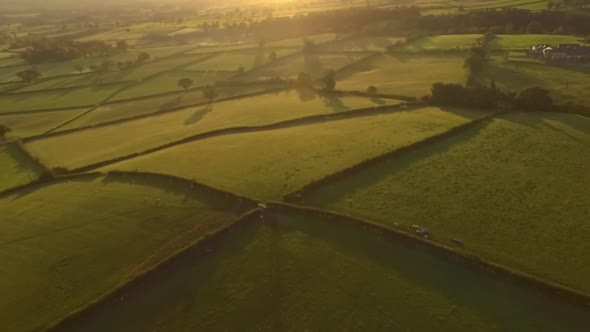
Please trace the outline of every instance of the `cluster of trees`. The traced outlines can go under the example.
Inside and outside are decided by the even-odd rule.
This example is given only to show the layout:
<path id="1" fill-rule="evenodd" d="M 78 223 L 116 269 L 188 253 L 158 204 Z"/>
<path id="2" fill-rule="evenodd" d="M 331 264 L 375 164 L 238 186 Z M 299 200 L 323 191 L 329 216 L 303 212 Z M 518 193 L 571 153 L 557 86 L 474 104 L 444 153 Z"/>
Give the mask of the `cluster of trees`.
<path id="1" fill-rule="evenodd" d="M 29 69 L 21 71 L 20 71 L 16 73 L 17 77 L 18 77 L 24 82 L 28 84 L 30 84 L 38 80 L 42 75 L 37 70 L 33 69 Z"/>
<path id="2" fill-rule="evenodd" d="M 324 76 L 317 80 L 317 86 L 321 91 L 329 92 L 335 90 L 336 86 L 336 72 L 333 70 L 329 70 L 325 72 Z M 304 72 L 300 72 L 297 77 L 293 83 L 294 88 L 306 88 L 313 89 L 316 87 L 316 83 L 313 79 L 309 74 Z"/>
<path id="3" fill-rule="evenodd" d="M 216 86 L 212 85 L 209 85 L 204 87 L 202 91 L 203 95 L 209 102 L 209 103 L 213 102 L 214 99 L 217 98 L 218 94 Z M 186 91 L 194 84 L 193 80 L 189 78 L 183 78 L 179 80 L 177 85 Z"/>
<path id="4" fill-rule="evenodd" d="M 531 87 L 515 92 L 504 93 L 498 89 L 493 81 L 489 87 L 479 86 L 465 87 L 459 84 L 446 84 L 441 82 L 433 84 L 431 91 L 431 95 L 425 98 L 430 104 L 441 106 L 447 106 L 466 107 L 488 109 L 514 109 L 530 111 L 550 111 L 559 109 L 554 103 L 548 90 L 538 87 Z"/>
<path id="5" fill-rule="evenodd" d="M 129 45 L 124 41 L 120 41 L 114 46 L 108 45 L 103 41 L 97 41 L 79 42 L 70 40 L 53 38 L 43 38 L 32 41 L 30 47 L 26 51 L 22 53 L 22 57 L 30 64 L 35 64 L 47 62 L 55 62 L 71 60 L 82 57 L 97 56 L 106 56 L 127 51 Z"/>
<path id="6" fill-rule="evenodd" d="M 490 30 L 477 40 L 477 44 L 471 48 L 468 56 L 464 62 L 463 66 L 467 69 L 468 73 L 468 86 L 475 84 L 475 79 L 477 75 L 481 72 L 484 66 L 486 60 L 487 52 L 487 47 L 489 43 L 495 36 L 494 31 Z"/>
<path id="7" fill-rule="evenodd" d="M 13 130 L 7 126 L 0 124 L 0 139 L 5 139 L 7 133 L 11 132 Z"/>

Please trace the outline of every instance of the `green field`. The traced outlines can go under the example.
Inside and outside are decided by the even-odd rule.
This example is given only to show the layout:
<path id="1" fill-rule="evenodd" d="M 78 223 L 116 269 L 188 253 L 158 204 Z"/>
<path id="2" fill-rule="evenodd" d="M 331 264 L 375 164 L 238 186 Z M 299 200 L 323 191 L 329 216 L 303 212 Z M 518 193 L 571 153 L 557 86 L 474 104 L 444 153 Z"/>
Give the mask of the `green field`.
<path id="1" fill-rule="evenodd" d="M 266 43 L 266 46 L 271 47 L 303 47 L 305 40 L 309 40 L 313 41 L 317 44 L 321 44 L 337 40 L 339 39 L 339 36 L 336 34 L 329 33 L 327 34 L 314 35 L 310 36 L 293 38 L 276 41 L 273 41 Z"/>
<path id="2" fill-rule="evenodd" d="M 344 54 L 311 54 L 294 56 L 287 59 L 279 60 L 272 64 L 253 70 L 245 75 L 239 77 L 239 80 L 245 81 L 254 80 L 260 80 L 276 78 L 295 78 L 301 72 L 305 72 L 309 74 L 315 79 L 319 78 L 324 76 L 326 71 L 331 70 L 337 70 L 360 60 L 367 56 L 362 54 L 356 54 L 352 53 Z"/>
<path id="3" fill-rule="evenodd" d="M 206 195 L 198 193 L 189 187 L 164 181 L 145 180 L 133 177 L 126 178 L 110 176 L 106 177 L 73 179 L 63 182 L 17 193 L 0 199 L 0 210 L 3 216 L 0 222 L 0 256 L 3 268 L 0 290 L 3 299 L 0 303 L 0 321 L 4 331 L 28 331 L 39 330 L 76 309 L 97 298 L 114 287 L 200 237 L 229 223 L 236 215 L 222 210 L 223 202 L 212 202 Z"/>
<path id="4" fill-rule="evenodd" d="M 25 70 L 30 69 L 30 66 L 23 65 L 21 66 L 0 67 L 0 83 L 9 82 L 16 82 L 21 80 L 17 77 L 16 74 L 21 71 Z"/>
<path id="5" fill-rule="evenodd" d="M 237 74 L 234 72 L 205 71 L 177 70 L 167 71 L 130 88 L 123 91 L 112 100 L 123 100 L 177 91 L 182 91 L 183 89 L 177 85 L 180 79 L 187 78 L 193 80 L 192 88 L 196 87 L 200 87 L 208 85 L 213 85 L 217 82 L 222 81 Z"/>
<path id="6" fill-rule="evenodd" d="M 0 123 L 7 126 L 13 130 L 9 135 L 22 138 L 41 134 L 81 114 L 87 110 L 87 108 L 81 108 L 71 110 L 46 112 L 42 113 L 26 114 L 4 115 L 0 116 Z"/>
<path id="7" fill-rule="evenodd" d="M 0 191 L 26 184 L 37 179 L 42 172 L 41 168 L 14 144 L 5 144 L 0 146 Z"/>
<path id="8" fill-rule="evenodd" d="M 408 43 L 404 46 L 404 50 L 414 51 L 435 50 L 465 49 L 472 47 L 475 43 L 477 39 L 482 36 L 478 34 L 464 34 L 462 35 L 441 35 L 429 37 L 423 37 Z"/>
<path id="9" fill-rule="evenodd" d="M 38 110 L 44 110 L 58 108 L 62 108 L 93 105 L 100 102 L 117 91 L 125 85 L 125 82 L 120 84 L 114 84 L 76 88 L 54 91 L 50 90 L 26 93 L 0 95 L 0 105 L 7 105 L 4 107 L 0 108 L 0 113 L 15 112 L 20 112 Z"/>
<path id="10" fill-rule="evenodd" d="M 198 89 L 189 91 L 148 98 L 106 104 L 97 108 L 93 111 L 63 127 L 62 129 L 69 129 L 97 124 L 135 116 L 166 111 L 175 108 L 209 102 L 204 96 L 202 90 Z M 217 88 L 218 98 L 225 98 L 263 91 L 274 88 L 275 87 L 267 84 L 253 84 L 250 85 L 221 86 Z"/>
<path id="11" fill-rule="evenodd" d="M 530 34 L 523 34 L 519 35 L 498 35 L 491 40 L 489 47 L 493 49 L 528 49 L 535 45 L 544 44 L 549 44 L 557 46 L 559 44 L 578 44 L 582 43 L 581 38 L 575 36 L 559 35 L 550 35 L 540 34 L 536 35 Z"/>
<path id="12" fill-rule="evenodd" d="M 127 170 L 141 170 L 190 178 L 218 187 L 262 200 L 275 199 L 300 188 L 310 182 L 358 163 L 448 130 L 486 114 L 478 111 L 444 111 L 437 108 L 424 108 L 418 110 L 404 111 L 383 115 L 318 123 L 282 129 L 217 137 L 189 143 L 106 167 L 106 169 Z M 59 147 L 63 150 L 63 145 L 54 140 L 50 146 L 46 140 L 33 143 L 27 147 L 51 165 Z"/>
<path id="13" fill-rule="evenodd" d="M 91 85 L 96 82 L 100 79 L 100 75 L 96 74 L 85 74 L 83 75 L 75 75 L 63 77 L 53 78 L 45 80 L 40 81 L 34 84 L 26 85 L 22 88 L 14 91 L 15 92 L 22 92 L 39 91 L 49 89 L 67 88 L 74 87 L 78 87 L 87 86 Z"/>
<path id="14" fill-rule="evenodd" d="M 568 304 L 545 297 L 487 274 L 466 268 L 454 261 L 373 233 L 355 225 L 334 223 L 310 217 L 287 215 L 245 224 L 210 246 L 193 250 L 168 268 L 155 274 L 140 284 L 78 319 L 60 331 L 235 331 L 314 331 L 319 330 L 342 331 L 466 331 L 585 332 L 590 321 L 588 313 Z"/>
<path id="15" fill-rule="evenodd" d="M 247 98 L 196 107 L 124 123 L 92 129 L 32 142 L 27 146 L 45 162 L 53 166 L 64 166 L 70 168 L 75 168 L 141 151 L 193 135 L 218 129 L 243 126 L 256 126 L 270 124 L 311 115 L 328 114 L 350 110 L 399 103 L 398 101 L 375 99 L 360 97 L 323 98 L 318 95 L 305 95 L 306 100 L 295 91 L 290 91 Z"/>
<path id="16" fill-rule="evenodd" d="M 438 143 L 372 167 L 342 180 L 325 186 L 305 199 L 306 203 L 346 212 L 391 225 L 396 222 L 402 225 L 419 224 L 429 228 L 436 240 L 447 244 L 454 238 L 462 240 L 467 250 L 499 263 L 586 291 L 590 291 L 590 267 L 587 263 L 590 251 L 588 217 L 590 174 L 590 120 L 576 115 L 550 114 L 521 114 L 506 115 Z"/>
<path id="17" fill-rule="evenodd" d="M 348 39 L 344 39 L 336 41 L 326 43 L 320 46 L 319 50 L 323 52 L 356 51 L 384 51 L 387 47 L 396 42 L 403 40 L 405 38 L 385 37 L 379 37 L 367 36 L 369 37 L 364 37 Z"/>
<path id="18" fill-rule="evenodd" d="M 531 61 L 521 56 L 515 57 L 511 56 L 507 62 L 503 56 L 490 58 L 486 63 L 482 72 L 478 78 L 482 84 L 487 85 L 492 81 L 495 81 L 497 86 L 503 90 L 516 91 L 529 87 L 538 86 L 549 90 L 556 102 L 567 100 L 574 101 L 579 101 L 587 104 L 590 100 L 590 66 L 584 65 L 563 66 L 556 64 L 550 64 L 537 61 Z"/>
<path id="19" fill-rule="evenodd" d="M 297 52 L 297 50 L 289 49 L 279 49 L 275 50 L 271 49 L 256 49 L 254 50 L 235 52 L 224 52 L 204 61 L 186 67 L 187 70 L 196 70 L 203 71 L 207 70 L 214 71 L 218 70 L 223 71 L 236 71 L 240 66 L 247 70 L 266 64 L 270 63 L 269 55 L 273 50 L 278 58 L 287 55 Z"/>
<path id="20" fill-rule="evenodd" d="M 369 59 L 362 61 L 339 72 L 337 76 L 337 88 L 344 90 L 357 90 L 364 91 L 370 86 L 376 86 L 380 93 L 420 97 L 429 93 L 433 83 L 439 82 L 464 84 L 467 75 L 463 67 L 464 58 L 460 55 L 421 55 L 405 53 L 391 55 L 381 54 L 374 56 Z"/>

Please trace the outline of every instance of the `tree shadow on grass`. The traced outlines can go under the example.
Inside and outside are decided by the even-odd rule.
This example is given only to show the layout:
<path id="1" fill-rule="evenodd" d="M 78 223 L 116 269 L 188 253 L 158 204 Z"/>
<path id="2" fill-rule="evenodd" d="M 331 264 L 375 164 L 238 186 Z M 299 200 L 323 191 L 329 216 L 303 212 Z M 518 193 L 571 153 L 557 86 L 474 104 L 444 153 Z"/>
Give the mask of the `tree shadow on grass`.
<path id="1" fill-rule="evenodd" d="M 371 187 L 377 184 L 385 178 L 410 168 L 416 163 L 435 155 L 445 153 L 451 150 L 457 145 L 464 143 L 478 135 L 480 131 L 486 128 L 493 120 L 489 120 L 463 131 L 430 143 L 425 146 L 416 147 L 415 149 L 398 154 L 372 165 L 357 170 L 353 173 L 345 177 L 326 184 L 320 189 L 310 192 L 307 196 L 304 192 L 304 201 L 313 202 L 313 205 L 321 206 L 332 205 L 345 199 L 347 195 L 363 188 Z"/>
<path id="2" fill-rule="evenodd" d="M 321 95 L 323 102 L 325 106 L 330 108 L 335 112 L 341 112 L 346 111 L 349 109 L 342 101 L 338 96 L 330 94 L 325 94 Z"/>
<path id="3" fill-rule="evenodd" d="M 203 119 L 209 112 L 213 111 L 213 107 L 212 104 L 209 104 L 204 107 L 197 110 L 188 118 L 185 120 L 184 124 L 187 125 L 191 125 L 196 123 Z"/>
<path id="4" fill-rule="evenodd" d="M 371 97 L 371 101 L 375 104 L 380 105 L 385 105 L 386 103 L 383 99 L 375 97 L 374 97 L 372 99 Z"/>
<path id="5" fill-rule="evenodd" d="M 184 96 L 180 95 L 175 98 L 160 105 L 158 109 L 159 111 L 163 111 L 174 108 L 174 107 L 179 106 L 182 102 L 183 97 Z"/>
<path id="6" fill-rule="evenodd" d="M 315 99 L 316 97 L 316 93 L 313 89 L 307 88 L 296 88 L 296 91 L 301 102 L 307 102 Z"/>

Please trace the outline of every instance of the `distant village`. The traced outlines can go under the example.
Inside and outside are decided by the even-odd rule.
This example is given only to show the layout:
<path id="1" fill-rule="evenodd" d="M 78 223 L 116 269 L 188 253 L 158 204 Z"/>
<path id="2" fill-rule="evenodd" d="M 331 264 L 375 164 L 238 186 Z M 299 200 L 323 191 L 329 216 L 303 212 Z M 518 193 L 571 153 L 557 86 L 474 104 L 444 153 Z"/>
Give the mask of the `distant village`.
<path id="1" fill-rule="evenodd" d="M 551 62 L 564 63 L 590 63 L 590 46 L 575 44 L 561 44 L 554 46 L 547 44 L 540 44 L 531 47 L 526 53 L 529 57 L 541 58 Z"/>

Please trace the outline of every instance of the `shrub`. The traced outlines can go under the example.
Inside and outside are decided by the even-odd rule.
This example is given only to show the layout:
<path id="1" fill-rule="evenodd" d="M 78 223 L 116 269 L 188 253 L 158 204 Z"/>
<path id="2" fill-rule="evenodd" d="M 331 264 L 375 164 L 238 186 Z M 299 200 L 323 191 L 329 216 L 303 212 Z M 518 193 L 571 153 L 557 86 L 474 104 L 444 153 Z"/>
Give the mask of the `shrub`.
<path id="1" fill-rule="evenodd" d="M 377 94 L 378 90 L 377 91 L 377 87 L 373 86 L 369 86 L 366 91 L 369 95 L 373 95 L 372 96 Z"/>

